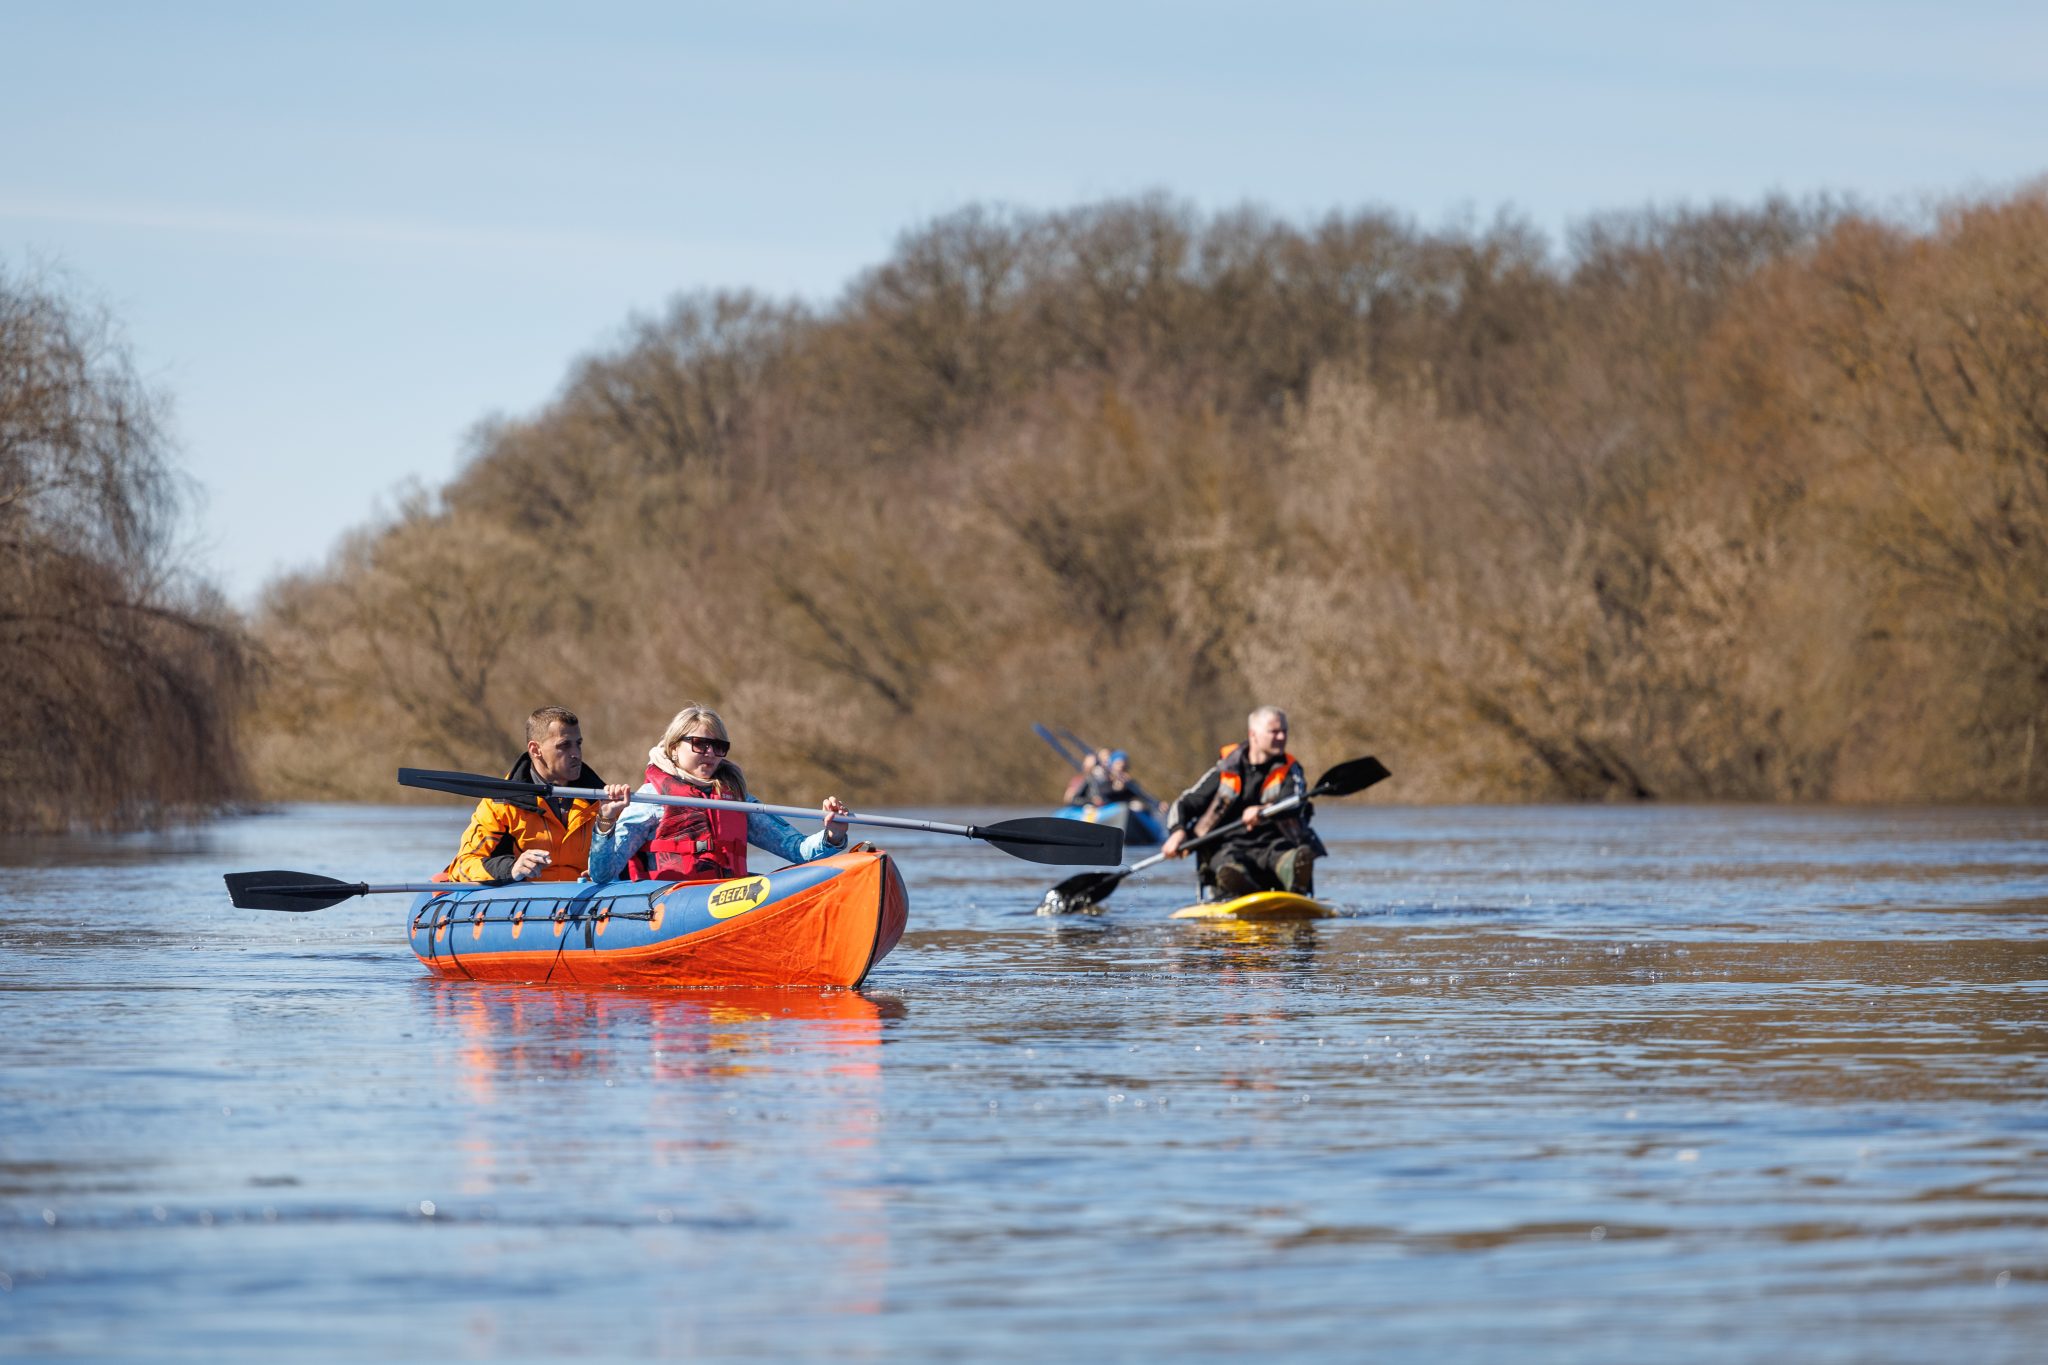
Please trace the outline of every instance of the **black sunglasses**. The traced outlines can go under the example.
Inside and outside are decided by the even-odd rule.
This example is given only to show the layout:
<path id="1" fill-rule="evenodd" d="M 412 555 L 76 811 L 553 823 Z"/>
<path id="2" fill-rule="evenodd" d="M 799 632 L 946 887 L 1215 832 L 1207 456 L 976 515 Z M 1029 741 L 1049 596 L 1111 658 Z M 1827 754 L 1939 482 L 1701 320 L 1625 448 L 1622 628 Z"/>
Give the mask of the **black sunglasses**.
<path id="1" fill-rule="evenodd" d="M 686 743 L 698 754 L 724 756 L 729 753 L 731 745 L 729 740 L 708 736 L 685 736 Z"/>

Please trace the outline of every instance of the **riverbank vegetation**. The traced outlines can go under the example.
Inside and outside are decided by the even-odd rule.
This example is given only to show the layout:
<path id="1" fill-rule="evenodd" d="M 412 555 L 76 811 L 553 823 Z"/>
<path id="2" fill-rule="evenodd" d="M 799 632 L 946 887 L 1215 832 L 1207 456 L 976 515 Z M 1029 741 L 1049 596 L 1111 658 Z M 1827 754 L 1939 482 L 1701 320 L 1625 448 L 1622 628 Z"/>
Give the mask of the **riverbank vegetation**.
<path id="1" fill-rule="evenodd" d="M 212 590 L 183 571 L 177 548 L 182 489 L 160 417 L 161 401 L 138 380 L 108 318 L 50 280 L 0 273 L 0 693 L 9 703 L 11 739 L 0 747 L 0 824 L 11 831 L 126 827 L 216 809 L 246 794 L 236 729 L 247 698 L 250 658 L 242 625 Z"/>
<path id="2" fill-rule="evenodd" d="M 630 778 L 668 715 L 688 700 L 722 709 L 757 785 L 788 800 L 830 789 L 854 801 L 1046 801 L 1063 775 L 1027 728 L 1040 718 L 1126 745 L 1155 789 L 1193 775 L 1259 701 L 1288 705 L 1311 765 L 1370 750 L 1389 762 L 1405 799 L 2042 800 L 2048 791 L 2048 334 L 2048 196 L 2035 190 L 1900 221 L 1821 200 L 1612 215 L 1585 222 L 1557 249 L 1516 220 L 1432 232 L 1370 210 L 1300 224 L 1147 197 L 1040 215 L 970 208 L 916 230 L 826 309 L 735 293 L 680 298 L 577 365 L 545 408 L 480 426 L 462 474 L 352 538 L 323 570 L 273 585 L 256 624 L 276 665 L 254 715 L 252 761 L 273 794 L 391 799 L 393 760 L 494 772 L 516 751 L 525 710 L 555 701 L 581 712 L 594 765 Z"/>

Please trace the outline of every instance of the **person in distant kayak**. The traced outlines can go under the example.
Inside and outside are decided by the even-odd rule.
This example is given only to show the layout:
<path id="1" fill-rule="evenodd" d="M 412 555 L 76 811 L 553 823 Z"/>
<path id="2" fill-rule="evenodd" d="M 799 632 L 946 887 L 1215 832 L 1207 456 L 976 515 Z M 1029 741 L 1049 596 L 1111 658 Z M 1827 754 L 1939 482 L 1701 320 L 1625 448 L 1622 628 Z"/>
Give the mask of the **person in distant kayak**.
<path id="1" fill-rule="evenodd" d="M 1197 873 L 1204 896 L 1231 898 L 1265 890 L 1279 890 L 1312 897 L 1314 860 L 1326 850 L 1309 826 L 1313 808 L 1305 804 L 1271 818 L 1262 817 L 1261 807 L 1307 793 L 1306 777 L 1300 763 L 1287 751 L 1288 719 L 1279 707 L 1263 706 L 1249 714 L 1247 740 L 1223 748 L 1218 763 L 1168 806 L 1169 832 L 1160 852 L 1176 857 L 1185 843 L 1221 828 L 1233 831 L 1198 858 Z"/>
<path id="2" fill-rule="evenodd" d="M 1107 751 L 1089 750 L 1082 755 L 1080 767 L 1068 783 L 1063 795 L 1064 804 L 1100 804 L 1095 795 L 1105 784 Z"/>
<path id="3" fill-rule="evenodd" d="M 1128 754 L 1121 750 L 1097 750 L 1084 755 L 1081 769 L 1069 783 L 1064 797 L 1065 803 L 1099 806 L 1133 802 L 1149 805 L 1130 773 Z"/>
<path id="4" fill-rule="evenodd" d="M 600 802 L 545 797 L 522 801 L 487 799 L 478 803 L 455 858 L 438 880 L 463 881 L 574 881 L 583 874 Z M 564 707 L 548 706 L 535 710 L 526 720 L 527 747 L 506 775 L 508 779 L 557 786 L 604 787 L 608 796 L 622 800 L 631 792 L 625 784 L 608 785 L 582 761 L 583 742 L 578 717 Z"/>
<path id="5" fill-rule="evenodd" d="M 588 864 L 587 879 L 598 882 L 622 879 L 689 880 L 738 878 L 747 875 L 747 848 L 750 843 L 796 864 L 846 850 L 847 826 L 838 818 L 851 812 L 835 797 L 826 797 L 820 807 L 822 830 L 804 837 L 788 822 L 770 813 L 627 802 L 622 788 L 616 798 L 609 797 L 597 813 Z M 636 794 L 703 797 L 740 802 L 753 802 L 741 770 L 728 757 L 732 745 L 721 717 L 707 708 L 690 705 L 677 714 L 650 753 L 645 783 Z"/>
<path id="6" fill-rule="evenodd" d="M 1109 802 L 1145 801 L 1144 795 L 1131 775 L 1128 754 L 1122 750 L 1111 750 L 1108 756 L 1106 796 Z"/>

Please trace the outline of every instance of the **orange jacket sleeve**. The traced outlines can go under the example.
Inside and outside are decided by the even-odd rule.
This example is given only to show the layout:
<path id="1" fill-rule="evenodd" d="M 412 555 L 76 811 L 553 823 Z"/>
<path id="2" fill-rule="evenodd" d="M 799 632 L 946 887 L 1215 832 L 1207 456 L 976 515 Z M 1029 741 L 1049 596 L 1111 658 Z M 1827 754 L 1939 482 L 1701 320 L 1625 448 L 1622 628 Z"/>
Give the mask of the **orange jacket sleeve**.
<path id="1" fill-rule="evenodd" d="M 479 802 L 464 833 L 457 853 L 443 874 L 443 880 L 478 882 L 493 880 L 484 860 L 496 853 L 501 839 L 517 830 L 521 822 L 516 808 L 496 801 L 484 800 Z"/>

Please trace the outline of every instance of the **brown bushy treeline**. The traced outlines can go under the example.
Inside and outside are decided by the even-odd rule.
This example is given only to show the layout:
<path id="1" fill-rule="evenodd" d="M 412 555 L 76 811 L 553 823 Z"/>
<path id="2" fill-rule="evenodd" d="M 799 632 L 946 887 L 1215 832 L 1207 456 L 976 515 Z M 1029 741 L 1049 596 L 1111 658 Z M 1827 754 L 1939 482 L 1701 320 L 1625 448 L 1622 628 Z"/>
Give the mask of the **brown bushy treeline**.
<path id="1" fill-rule="evenodd" d="M 10 740 L 0 747 L 0 826 L 16 831 L 122 827 L 211 810 L 243 796 L 246 784 L 237 744 L 237 720 L 247 701 L 248 649 L 242 627 L 213 591 L 179 571 L 175 552 L 180 493 L 155 399 L 139 382 L 104 316 L 50 281 L 0 274 L 0 693 L 8 702 Z"/>
<path id="2" fill-rule="evenodd" d="M 396 760 L 493 770 L 517 749 L 517 720 L 541 701 L 578 708 L 598 767 L 630 779 L 665 718 L 687 700 L 724 710 L 755 783 L 785 799 L 1046 801 L 1063 775 L 1027 729 L 1040 718 L 1127 746 L 1156 788 L 1193 775 L 1257 701 L 1288 705 L 1311 766 L 1371 750 L 1397 770 L 1405 798 L 2037 799 L 2048 794 L 2040 721 L 2048 708 L 2048 196 L 2033 191 L 1905 224 L 1820 201 L 1602 217 L 1581 226 L 1561 255 L 1520 223 L 1431 233 L 1372 211 L 1302 225 L 1145 198 L 1038 216 L 967 210 L 917 231 L 824 312 L 738 295 L 685 298 L 578 367 L 544 411 L 482 428 L 462 476 L 351 541 L 326 571 L 274 587 L 260 629 L 283 665 L 259 712 L 259 771 L 276 793 L 389 797 Z"/>

